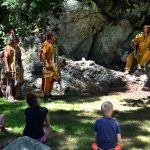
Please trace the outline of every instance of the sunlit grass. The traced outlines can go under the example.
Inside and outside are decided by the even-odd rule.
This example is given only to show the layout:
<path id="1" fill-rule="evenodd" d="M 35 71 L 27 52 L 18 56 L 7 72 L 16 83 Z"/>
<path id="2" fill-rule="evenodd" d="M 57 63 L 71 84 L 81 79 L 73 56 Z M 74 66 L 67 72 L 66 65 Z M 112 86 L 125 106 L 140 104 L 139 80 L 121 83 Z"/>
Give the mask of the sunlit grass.
<path id="1" fill-rule="evenodd" d="M 107 96 L 91 98 L 69 98 L 61 100 L 62 99 L 55 100 L 49 103 L 41 103 L 41 105 L 47 107 L 50 113 L 50 118 L 53 130 L 46 144 L 50 146 L 54 150 L 90 150 L 91 143 L 95 141 L 93 132 L 95 120 L 101 116 L 100 109 L 101 104 L 105 101 L 110 101 L 113 103 L 115 111 L 114 116 L 120 123 L 122 131 L 123 141 L 123 145 L 124 149 L 133 150 L 146 150 L 150 149 L 149 147 L 150 143 L 149 137 L 150 133 L 150 114 L 149 116 L 150 108 L 148 107 L 145 108 L 141 107 L 135 107 L 130 105 L 127 100 L 125 102 L 123 97 L 116 95 L 112 96 Z M 7 120 L 6 126 L 11 127 L 13 130 L 8 134 L 0 133 L 0 139 L 6 139 L 5 145 L 8 139 L 14 139 L 22 135 L 25 120 L 24 111 L 27 106 L 24 100 L 15 105 L 8 102 L 2 97 L 0 100 L 0 113 L 5 113 Z"/>

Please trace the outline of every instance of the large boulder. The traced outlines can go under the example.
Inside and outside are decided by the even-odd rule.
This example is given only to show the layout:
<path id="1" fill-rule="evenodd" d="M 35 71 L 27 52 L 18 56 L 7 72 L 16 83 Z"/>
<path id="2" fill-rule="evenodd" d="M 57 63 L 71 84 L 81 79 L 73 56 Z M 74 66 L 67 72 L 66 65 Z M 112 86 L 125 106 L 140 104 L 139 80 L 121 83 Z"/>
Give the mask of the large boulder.
<path id="1" fill-rule="evenodd" d="M 91 50 L 90 57 L 94 60 L 99 64 L 110 64 L 113 62 L 119 62 L 121 59 L 122 51 L 123 51 L 122 47 L 124 43 L 128 38 L 133 31 L 131 24 L 126 20 L 122 20 L 116 24 L 111 23 L 105 26 L 102 32 L 99 32 L 96 36 L 94 42 L 93 47 Z"/>
<path id="2" fill-rule="evenodd" d="M 65 4 L 65 11 L 57 20 L 53 15 L 49 15 L 49 26 L 53 28 L 57 28 L 57 32 L 58 42 L 60 46 L 64 52 L 66 56 L 79 60 L 83 57 L 88 58 L 88 54 L 91 48 L 91 47 L 93 40 L 93 35 L 102 29 L 103 26 L 107 20 L 99 11 L 96 5 L 92 4 L 95 6 L 91 7 L 86 7 L 80 2 L 76 0 L 67 0 Z"/>
<path id="3" fill-rule="evenodd" d="M 65 59 L 67 60 L 67 64 L 64 69 L 61 70 L 61 72 L 62 78 L 60 83 L 56 82 L 55 81 L 52 93 L 52 94 L 57 95 L 75 96 L 86 95 L 94 95 L 107 94 L 107 92 L 120 88 L 125 87 L 126 83 L 129 82 L 133 83 L 138 84 L 142 87 L 146 86 L 150 87 L 150 75 L 149 66 L 147 67 L 146 74 L 142 74 L 137 76 L 136 74 L 132 75 L 125 75 L 125 74 L 121 72 L 108 69 L 102 66 L 96 64 L 94 61 L 88 60 L 83 59 L 79 61 L 74 61 L 63 57 L 59 57 L 59 61 L 61 62 Z M 29 65 L 29 71 L 27 70 L 25 71 L 24 75 L 25 79 L 25 83 L 23 87 L 22 87 L 24 92 L 23 93 L 34 91 L 41 95 L 42 89 L 41 91 L 42 77 L 42 70 L 41 66 L 36 69 L 36 64 L 33 63 L 33 59 L 35 59 L 35 57 L 34 56 L 32 60 L 30 57 L 30 61 L 26 62 L 28 63 L 24 65 L 26 70 Z M 23 62 L 25 63 L 26 58 Z"/>
<path id="4" fill-rule="evenodd" d="M 148 1 L 144 1 L 132 0 L 129 1 L 125 0 L 116 1 L 112 0 L 93 0 L 97 5 L 101 11 L 103 15 L 107 16 L 111 22 L 113 22 L 120 19 L 127 19 L 131 22 L 134 27 L 138 27 L 138 28 L 143 26 L 143 24 L 149 24 L 149 22 L 150 6 Z"/>
<path id="5" fill-rule="evenodd" d="M 53 90 L 53 94 L 60 95 L 73 95 L 71 96 L 80 95 L 85 95 L 89 94 L 92 95 L 97 95 L 107 93 L 107 89 L 111 89 L 124 86 L 126 84 L 125 83 L 122 79 L 122 73 L 107 69 L 106 68 L 96 64 L 95 63 L 94 61 L 86 61 L 85 59 L 78 61 L 74 61 L 67 59 L 67 65 L 61 72 L 62 78 L 60 83 L 55 82 Z M 36 79 L 35 79 L 33 83 L 30 85 L 32 85 L 34 89 L 39 89 L 40 91 L 41 83 L 42 83 L 40 78 Z M 63 59 L 65 58 L 61 58 L 59 59 Z"/>
<path id="6" fill-rule="evenodd" d="M 84 59 L 83 59 L 79 61 L 73 61 L 69 60 L 67 65 L 63 71 L 62 69 L 62 82 L 61 80 L 62 88 L 63 90 L 65 95 L 80 95 L 85 94 L 98 95 L 102 93 L 106 93 L 107 91 L 107 89 L 113 89 L 111 88 L 121 87 L 125 85 L 125 83 L 122 79 L 121 77 L 121 73 L 118 73 L 112 70 L 106 69 L 105 67 L 95 64 L 95 62 L 93 61 L 87 61 Z"/>

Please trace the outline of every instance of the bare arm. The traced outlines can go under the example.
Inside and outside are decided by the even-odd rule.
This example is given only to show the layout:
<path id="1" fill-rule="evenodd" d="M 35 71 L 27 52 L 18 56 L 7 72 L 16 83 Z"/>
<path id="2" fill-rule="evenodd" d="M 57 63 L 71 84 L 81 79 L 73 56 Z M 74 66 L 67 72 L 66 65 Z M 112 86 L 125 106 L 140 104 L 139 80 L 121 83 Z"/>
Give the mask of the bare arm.
<path id="1" fill-rule="evenodd" d="M 121 138 L 121 134 L 117 134 L 117 142 L 120 143 L 121 143 L 122 139 Z"/>
<path id="2" fill-rule="evenodd" d="M 45 63 L 46 58 L 46 54 L 49 48 L 48 43 L 46 42 L 44 42 L 42 48 L 41 49 L 42 55 L 41 55 L 43 63 Z"/>
<path id="3" fill-rule="evenodd" d="M 43 128 L 45 132 L 45 134 L 42 139 L 44 142 L 45 142 L 51 130 L 50 121 L 48 113 L 47 114 L 45 117 L 44 122 L 44 128 Z"/>
<path id="4" fill-rule="evenodd" d="M 4 52 L 4 61 L 6 68 L 7 71 L 9 71 L 8 59 L 9 53 L 9 48 L 7 47 L 5 47 Z"/>
<path id="5" fill-rule="evenodd" d="M 51 126 L 50 121 L 49 114 L 47 114 L 45 118 L 45 126 L 48 128 L 50 128 L 50 124 Z"/>

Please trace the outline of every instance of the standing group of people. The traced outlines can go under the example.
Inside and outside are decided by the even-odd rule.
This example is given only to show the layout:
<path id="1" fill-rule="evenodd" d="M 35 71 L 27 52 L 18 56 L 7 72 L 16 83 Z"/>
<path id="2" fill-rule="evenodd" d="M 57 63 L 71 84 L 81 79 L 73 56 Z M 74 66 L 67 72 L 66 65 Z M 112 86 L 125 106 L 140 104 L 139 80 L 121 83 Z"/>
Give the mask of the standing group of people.
<path id="1" fill-rule="evenodd" d="M 12 102 L 16 102 L 15 97 L 16 99 L 16 93 L 18 92 L 20 97 L 21 95 L 21 86 L 23 85 L 24 81 L 23 75 L 24 71 L 22 64 L 21 55 L 21 50 L 19 46 L 19 39 L 15 34 L 13 30 L 12 30 L 10 34 L 10 39 L 8 43 L 5 47 L 3 53 L 3 60 L 4 62 L 3 69 L 0 70 L 0 89 L 2 94 L 7 96 L 6 97 L 7 99 Z M 45 100 L 48 100 L 49 97 L 52 98 L 51 92 L 53 87 L 54 82 L 57 81 L 59 82 L 61 77 L 60 72 L 60 70 L 58 64 L 58 48 L 56 42 L 56 35 L 54 31 L 50 31 L 45 35 L 44 40 L 40 53 L 40 60 L 43 66 L 43 71 L 42 69 L 43 74 L 42 81 L 42 89 L 44 96 Z"/>

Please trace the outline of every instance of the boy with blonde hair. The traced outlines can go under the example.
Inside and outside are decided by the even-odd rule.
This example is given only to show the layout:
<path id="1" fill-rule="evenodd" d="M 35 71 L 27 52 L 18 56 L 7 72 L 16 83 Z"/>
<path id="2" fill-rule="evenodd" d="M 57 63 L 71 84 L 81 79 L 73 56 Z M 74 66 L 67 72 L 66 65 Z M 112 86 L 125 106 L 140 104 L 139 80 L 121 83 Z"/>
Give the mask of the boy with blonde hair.
<path id="1" fill-rule="evenodd" d="M 95 127 L 95 131 L 96 139 L 97 149 L 106 150 L 114 150 L 118 149 L 115 147 L 120 147 L 118 150 L 121 149 L 121 148 L 121 146 L 117 144 L 121 142 L 121 134 L 120 127 L 118 121 L 112 118 L 113 110 L 113 106 L 111 102 L 107 101 L 101 105 L 101 111 L 103 115 L 103 117 L 97 120 L 96 119 Z"/>

